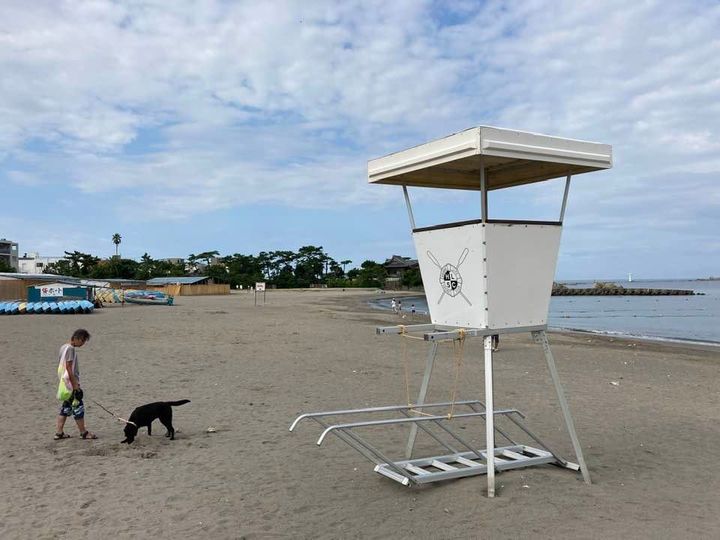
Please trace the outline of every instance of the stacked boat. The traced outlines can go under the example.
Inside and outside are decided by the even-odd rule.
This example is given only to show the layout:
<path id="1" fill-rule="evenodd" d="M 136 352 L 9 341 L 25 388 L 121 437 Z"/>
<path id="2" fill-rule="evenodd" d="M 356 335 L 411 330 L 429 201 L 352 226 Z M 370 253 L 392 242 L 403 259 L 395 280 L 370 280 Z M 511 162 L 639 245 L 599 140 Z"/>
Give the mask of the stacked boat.
<path id="1" fill-rule="evenodd" d="M 104 304 L 107 303 L 124 303 L 124 291 L 121 289 L 116 289 L 103 287 L 99 287 L 95 289 L 95 299 L 98 300 Z"/>
<path id="2" fill-rule="evenodd" d="M 174 297 L 164 292 L 156 290 L 143 290 L 127 289 L 127 290 L 107 288 L 98 288 L 95 292 L 95 299 L 103 303 L 127 303 L 157 305 L 172 305 Z"/>
<path id="3" fill-rule="evenodd" d="M 74 314 L 91 313 L 94 309 L 94 304 L 86 300 L 67 300 L 69 301 L 47 302 L 0 302 L 0 315 L 27 314 Z"/>
<path id="4" fill-rule="evenodd" d="M 173 303 L 174 297 L 163 292 L 154 290 L 126 290 L 124 296 L 125 303 L 126 302 L 138 304 L 163 305 L 172 305 Z"/>

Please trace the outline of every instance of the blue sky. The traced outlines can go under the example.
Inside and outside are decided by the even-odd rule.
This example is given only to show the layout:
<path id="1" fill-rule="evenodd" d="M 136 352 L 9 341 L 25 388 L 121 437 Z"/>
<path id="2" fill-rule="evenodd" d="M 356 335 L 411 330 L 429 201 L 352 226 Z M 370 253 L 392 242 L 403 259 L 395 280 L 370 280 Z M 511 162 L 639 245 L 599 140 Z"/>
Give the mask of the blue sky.
<path id="1" fill-rule="evenodd" d="M 161 2 L 157 1 L 25 2 L 5 0 L 0 8 L 0 236 L 20 242 L 20 250 L 52 255 L 75 249 L 103 256 L 113 255 L 112 234 L 121 233 L 123 256 L 175 257 L 217 248 L 223 255 L 322 245 L 335 260 L 382 260 L 393 254 L 414 255 L 401 189 L 366 184 L 367 160 L 477 125 L 493 125 L 613 144 L 615 167 L 610 171 L 578 176 L 571 191 L 557 274 L 559 279 L 619 278 L 631 271 L 636 278 L 701 277 L 720 274 L 720 6 L 714 1 L 612 1 L 434 2 L 422 0 L 314 2 Z M 555 217 L 559 209 L 562 182 L 491 193 L 491 214 L 500 217 Z M 478 194 L 412 189 L 419 225 L 477 217 Z"/>

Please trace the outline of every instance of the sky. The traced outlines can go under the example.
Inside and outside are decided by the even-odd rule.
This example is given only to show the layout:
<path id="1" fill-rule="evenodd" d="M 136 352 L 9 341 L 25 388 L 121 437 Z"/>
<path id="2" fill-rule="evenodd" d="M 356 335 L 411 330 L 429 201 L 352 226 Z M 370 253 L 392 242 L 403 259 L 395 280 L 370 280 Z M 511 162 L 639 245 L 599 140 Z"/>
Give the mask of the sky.
<path id="1" fill-rule="evenodd" d="M 336 260 L 381 261 L 393 255 L 415 256 L 401 188 L 367 184 L 367 160 L 476 126 L 490 125 L 612 144 L 614 169 L 575 177 L 570 193 L 557 271 L 557 279 L 621 278 L 693 278 L 720 275 L 720 5 L 717 1 L 432 1 L 414 0 L 320 1 L 37 1 L 3 0 L 0 4 L 0 236 L 19 242 L 20 251 L 55 257 L 73 249 L 105 257 L 114 254 L 113 233 L 121 233 L 124 257 L 186 257 L 190 254 L 217 249 L 222 255 L 321 246 Z M 490 193 L 490 217 L 553 219 L 559 214 L 563 180 Z M 419 226 L 479 217 L 479 193 L 410 188 Z"/>

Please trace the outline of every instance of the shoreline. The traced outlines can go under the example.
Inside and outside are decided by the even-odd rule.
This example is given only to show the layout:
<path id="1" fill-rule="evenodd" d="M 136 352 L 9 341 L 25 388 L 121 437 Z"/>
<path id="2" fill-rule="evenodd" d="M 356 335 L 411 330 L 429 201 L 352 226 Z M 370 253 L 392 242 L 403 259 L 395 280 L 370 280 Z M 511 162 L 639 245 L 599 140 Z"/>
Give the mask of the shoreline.
<path id="1" fill-rule="evenodd" d="M 606 331 L 600 331 L 558 327 L 548 327 L 549 333 L 558 333 L 572 335 L 588 335 L 606 338 L 613 340 L 638 341 L 661 344 L 670 346 L 687 347 L 716 352 L 720 352 L 720 342 L 684 339 L 665 337 L 660 337 L 640 335 L 635 335 L 627 333 L 617 333 Z"/>
<path id="2" fill-rule="evenodd" d="M 557 326 L 552 326 L 548 325 L 548 331 L 554 333 L 570 333 L 587 334 L 595 336 L 606 336 L 612 338 L 644 341 L 688 346 L 713 350 L 720 348 L 720 341 L 701 340 L 697 340 L 663 336 L 651 336 L 640 334 L 634 334 L 627 332 L 596 330 Z M 386 301 L 388 294 L 368 300 L 368 304 L 372 309 L 380 311 L 391 311 L 389 307 L 380 304 L 382 301 Z M 393 295 L 405 298 L 417 298 L 425 300 L 425 296 L 409 291 L 403 295 L 399 294 Z M 421 317 L 429 317 L 428 312 L 417 312 L 416 316 Z"/>

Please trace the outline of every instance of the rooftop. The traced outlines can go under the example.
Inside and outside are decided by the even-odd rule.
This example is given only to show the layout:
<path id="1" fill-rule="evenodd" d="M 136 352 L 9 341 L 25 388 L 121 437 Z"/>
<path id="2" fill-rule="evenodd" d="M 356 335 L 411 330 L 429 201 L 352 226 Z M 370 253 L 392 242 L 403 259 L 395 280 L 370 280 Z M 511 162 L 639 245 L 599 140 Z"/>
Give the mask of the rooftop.
<path id="1" fill-rule="evenodd" d="M 161 277 L 153 278 L 147 281 L 147 285 L 155 285 L 178 284 L 195 284 L 209 279 L 209 276 L 185 276 L 181 277 Z"/>
<path id="2" fill-rule="evenodd" d="M 612 149 L 610 145 L 488 126 L 479 126 L 368 162 L 368 179 L 370 183 L 457 189 L 480 190 L 480 165 L 485 168 L 487 190 L 493 190 L 542 181 L 569 175 L 574 175 L 612 167 Z"/>

